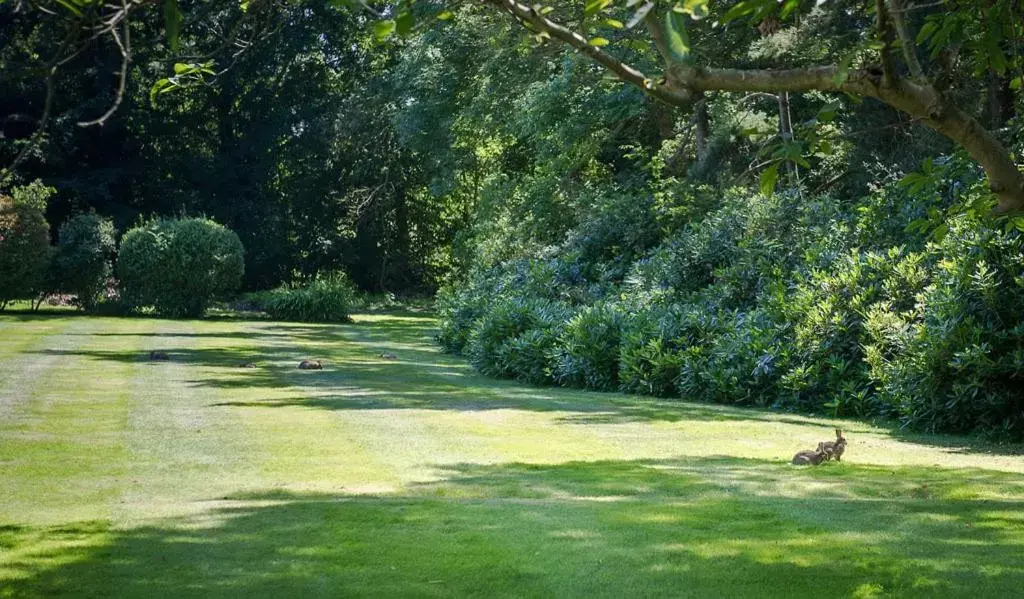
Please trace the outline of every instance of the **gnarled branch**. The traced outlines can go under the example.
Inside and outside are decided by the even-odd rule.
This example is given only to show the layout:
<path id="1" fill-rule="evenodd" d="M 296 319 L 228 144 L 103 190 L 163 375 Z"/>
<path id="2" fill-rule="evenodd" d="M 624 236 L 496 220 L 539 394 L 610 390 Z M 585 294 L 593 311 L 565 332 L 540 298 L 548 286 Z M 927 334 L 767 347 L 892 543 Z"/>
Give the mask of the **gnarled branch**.
<path id="1" fill-rule="evenodd" d="M 675 60 L 663 52 L 668 65 L 658 84 L 652 85 L 652 80 L 637 69 L 620 61 L 607 52 L 589 44 L 583 36 L 539 14 L 533 9 L 515 0 L 485 0 L 515 15 L 534 29 L 571 46 L 595 60 L 621 79 L 670 104 L 688 107 L 701 92 L 712 91 L 772 93 L 818 91 L 843 93 L 876 99 L 907 114 L 944 135 L 962 147 L 987 173 L 991 190 L 998 196 L 1000 212 L 1024 210 L 1024 175 L 1011 158 L 1007 149 L 973 117 L 956 106 L 928 82 L 900 77 L 891 63 L 888 41 L 883 52 L 885 67 L 882 74 L 870 69 L 852 69 L 847 72 L 834 64 L 791 69 L 750 69 L 704 68 Z M 878 27 L 883 40 L 891 40 L 883 0 L 878 0 L 880 10 Z"/>

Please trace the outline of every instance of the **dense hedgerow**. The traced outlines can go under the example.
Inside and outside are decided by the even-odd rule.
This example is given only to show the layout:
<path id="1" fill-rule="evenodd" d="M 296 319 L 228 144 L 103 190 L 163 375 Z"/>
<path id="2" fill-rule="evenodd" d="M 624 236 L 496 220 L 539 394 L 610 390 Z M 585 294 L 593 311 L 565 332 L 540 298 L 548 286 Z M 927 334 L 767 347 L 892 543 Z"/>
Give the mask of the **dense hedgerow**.
<path id="1" fill-rule="evenodd" d="M 685 354 L 688 348 L 701 346 L 716 333 L 718 318 L 713 314 L 695 308 L 691 305 L 676 304 L 656 305 L 643 307 L 624 320 L 620 344 L 619 373 L 622 390 L 667 397 L 677 395 L 681 369 L 685 361 Z"/>
<path id="2" fill-rule="evenodd" d="M 117 270 L 121 285 L 122 298 L 128 307 L 135 309 L 151 306 L 161 315 L 175 317 L 199 317 L 213 300 L 236 291 L 240 285 L 244 269 L 244 249 L 238 237 L 234 232 L 211 220 L 198 218 L 155 220 L 130 230 L 123 236 L 118 255 Z"/>
<path id="3" fill-rule="evenodd" d="M 553 353 L 553 377 L 559 384 L 601 390 L 615 390 L 618 386 L 618 370 L 619 348 L 624 313 L 618 306 L 608 303 L 600 303 L 585 308 L 567 321 L 559 334 Z"/>
<path id="4" fill-rule="evenodd" d="M 555 301 L 542 299 L 506 298 L 497 300 L 476 323 L 469 335 L 465 353 L 472 364 L 481 372 L 495 377 L 515 377 L 528 382 L 545 383 L 551 380 L 552 351 L 555 345 L 556 327 L 560 326 L 571 313 L 565 305 Z"/>
<path id="5" fill-rule="evenodd" d="M 1024 437 L 1024 237 L 1020 232 L 981 227 L 965 218 L 953 220 L 943 241 L 929 245 L 925 252 L 934 261 L 929 280 L 913 306 L 901 311 L 879 306 L 868 315 L 869 344 L 866 349 L 871 379 L 877 383 L 880 395 L 905 422 L 931 430 L 964 431 L 980 429 L 1015 438 Z"/>
<path id="6" fill-rule="evenodd" d="M 720 207 L 686 212 L 697 217 L 664 234 L 653 244 L 650 230 L 612 232 L 606 225 L 572 234 L 562 247 L 544 250 L 547 257 L 500 263 L 476 269 L 463 284 L 441 293 L 442 343 L 447 350 L 466 353 L 480 372 L 534 382 L 605 390 L 616 389 L 660 396 L 854 416 L 898 418 L 910 427 L 934 431 L 983 431 L 1007 438 L 1024 438 L 1024 242 L 1020 233 L 984 215 L 982 180 L 968 162 L 953 158 L 942 168 L 928 164 L 929 175 L 891 184 L 854 203 L 782 193 L 769 198 L 731 192 Z M 632 266 L 616 262 L 616 245 L 631 239 Z M 929 221 L 955 204 L 967 207 L 964 215 Z M 622 227 L 640 226 L 623 216 Z"/>

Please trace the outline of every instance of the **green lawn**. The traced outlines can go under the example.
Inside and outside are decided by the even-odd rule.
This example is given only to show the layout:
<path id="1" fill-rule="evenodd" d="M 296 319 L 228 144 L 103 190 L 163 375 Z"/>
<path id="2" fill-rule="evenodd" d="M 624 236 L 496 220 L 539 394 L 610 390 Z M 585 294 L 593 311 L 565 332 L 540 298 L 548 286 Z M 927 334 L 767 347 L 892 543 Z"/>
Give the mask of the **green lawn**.
<path id="1" fill-rule="evenodd" d="M 226 320 L 196 321 L 0 315 L 0 596 L 268 596 L 518 596 L 871 597 L 1020 597 L 1024 588 L 1024 457 L 954 438 L 914 437 L 866 425 L 765 412 L 516 385 L 476 377 L 462 361 L 439 353 L 431 341 L 435 321 L 425 316 L 364 316 L 346 327 Z M 830 437 L 833 424 L 842 425 L 850 442 L 843 463 L 808 469 L 788 465 L 791 454 Z M 305 357 L 325 360 L 324 371 L 298 371 L 294 364 Z M 170 352 L 170 362 L 149 362 L 144 355 L 154 349 Z M 258 368 L 238 368 L 251 359 Z"/>

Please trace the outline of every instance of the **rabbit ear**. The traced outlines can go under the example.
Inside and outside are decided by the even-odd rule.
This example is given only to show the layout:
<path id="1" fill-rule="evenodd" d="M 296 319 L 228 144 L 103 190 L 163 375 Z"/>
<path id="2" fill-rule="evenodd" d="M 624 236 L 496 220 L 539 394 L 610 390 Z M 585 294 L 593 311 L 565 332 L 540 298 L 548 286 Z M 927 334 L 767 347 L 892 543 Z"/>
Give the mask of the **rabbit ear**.
<path id="1" fill-rule="evenodd" d="M 842 437 L 842 433 L 841 429 L 837 428 L 835 430 L 837 438 L 841 438 Z"/>

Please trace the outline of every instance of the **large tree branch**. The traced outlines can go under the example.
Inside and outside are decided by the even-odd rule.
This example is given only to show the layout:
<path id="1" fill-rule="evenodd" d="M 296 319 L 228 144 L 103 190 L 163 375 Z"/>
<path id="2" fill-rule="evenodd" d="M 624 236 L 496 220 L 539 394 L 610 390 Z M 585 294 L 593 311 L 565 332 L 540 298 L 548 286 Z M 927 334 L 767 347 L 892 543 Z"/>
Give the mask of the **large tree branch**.
<path id="1" fill-rule="evenodd" d="M 485 0 L 511 13 L 538 32 L 542 32 L 574 48 L 602 65 L 621 79 L 643 90 L 652 96 L 673 105 L 690 105 L 694 99 L 685 90 L 675 90 L 656 82 L 634 67 L 627 65 L 610 54 L 591 44 L 581 35 L 541 15 L 534 9 L 515 0 Z"/>
<path id="2" fill-rule="evenodd" d="M 653 40 L 658 51 L 665 61 L 666 65 L 671 65 L 673 59 L 664 36 L 664 31 L 655 14 L 655 10 L 652 7 L 644 16 L 643 20 L 649 34 Z"/>
<path id="3" fill-rule="evenodd" d="M 944 135 L 965 149 L 986 171 L 991 189 L 998 196 L 1000 212 L 1024 210 L 1024 175 L 1010 157 L 1008 150 L 973 117 L 952 104 L 933 86 L 924 81 L 914 81 L 898 76 L 889 64 L 886 74 L 870 69 L 856 69 L 845 71 L 834 64 L 792 69 L 750 69 L 704 68 L 672 60 L 659 84 L 652 85 L 651 79 L 635 68 L 620 61 L 601 49 L 590 45 L 584 37 L 539 14 L 531 8 L 514 0 L 485 0 L 512 13 L 538 32 L 543 32 L 575 48 L 604 66 L 623 80 L 670 104 L 688 107 L 701 92 L 712 91 L 773 93 L 819 91 L 841 93 L 876 99 L 909 115 Z M 885 11 L 883 6 L 880 25 L 884 36 Z"/>

